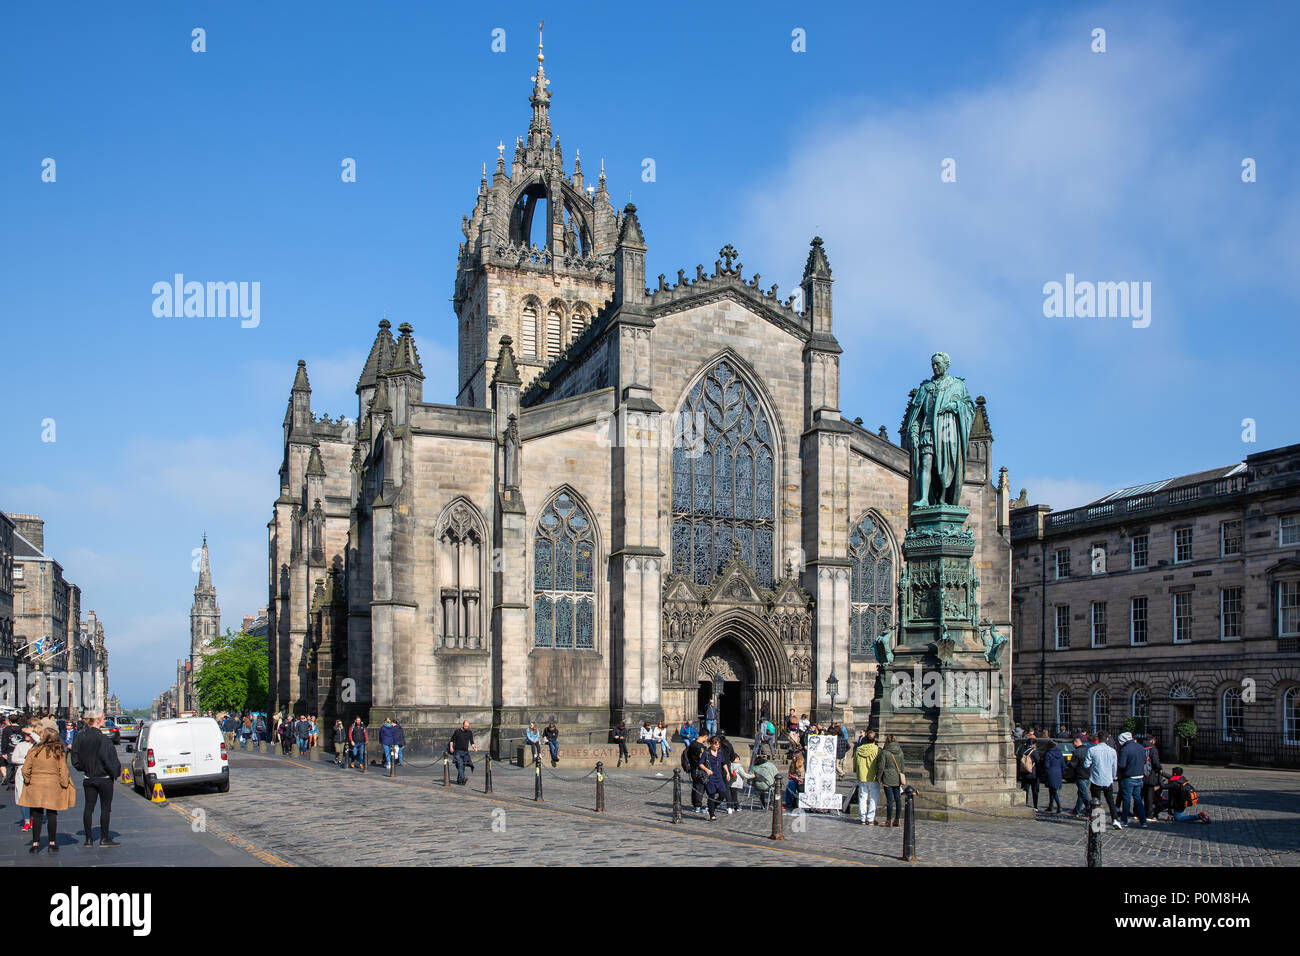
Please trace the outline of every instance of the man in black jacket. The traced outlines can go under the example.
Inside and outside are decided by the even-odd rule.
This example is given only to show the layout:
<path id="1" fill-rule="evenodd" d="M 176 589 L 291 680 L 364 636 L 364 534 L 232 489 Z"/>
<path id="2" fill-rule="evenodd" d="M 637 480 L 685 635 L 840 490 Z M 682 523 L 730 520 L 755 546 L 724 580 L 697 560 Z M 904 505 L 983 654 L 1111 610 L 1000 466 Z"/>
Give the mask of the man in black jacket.
<path id="1" fill-rule="evenodd" d="M 73 767 L 84 774 L 83 784 L 84 798 L 83 821 L 85 833 L 85 848 L 93 845 L 92 833 L 93 813 L 97 800 L 101 801 L 100 824 L 100 847 L 121 846 L 110 835 L 110 820 L 114 783 L 122 768 L 112 740 L 101 732 L 105 722 L 104 714 L 96 713 L 89 716 L 88 726 L 77 734 L 73 741 L 71 756 Z"/>

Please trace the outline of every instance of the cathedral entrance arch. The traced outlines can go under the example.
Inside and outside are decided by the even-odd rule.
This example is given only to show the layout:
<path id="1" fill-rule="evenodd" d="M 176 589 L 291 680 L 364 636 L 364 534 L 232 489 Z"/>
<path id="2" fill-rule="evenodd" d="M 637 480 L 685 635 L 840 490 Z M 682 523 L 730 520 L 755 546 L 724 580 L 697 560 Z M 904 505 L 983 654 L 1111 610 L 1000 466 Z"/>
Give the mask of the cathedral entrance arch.
<path id="1" fill-rule="evenodd" d="M 778 722 L 784 713 L 790 682 L 790 667 L 779 637 L 765 621 L 746 610 L 737 608 L 719 614 L 696 634 L 688 647 L 682 667 L 683 682 L 694 689 L 692 700 L 697 714 L 702 718 L 716 678 L 721 678 L 723 688 L 718 702 L 720 730 L 741 739 L 752 738 L 761 715 Z"/>
<path id="2" fill-rule="evenodd" d="M 723 636 L 709 647 L 701 661 L 697 676 L 698 689 L 697 700 L 700 719 L 704 719 L 709 699 L 714 696 L 716 686 L 722 686 L 717 701 L 719 728 L 724 734 L 745 736 L 749 735 L 748 725 L 755 720 L 752 700 L 753 674 L 747 655 L 737 642 L 728 636 Z"/>

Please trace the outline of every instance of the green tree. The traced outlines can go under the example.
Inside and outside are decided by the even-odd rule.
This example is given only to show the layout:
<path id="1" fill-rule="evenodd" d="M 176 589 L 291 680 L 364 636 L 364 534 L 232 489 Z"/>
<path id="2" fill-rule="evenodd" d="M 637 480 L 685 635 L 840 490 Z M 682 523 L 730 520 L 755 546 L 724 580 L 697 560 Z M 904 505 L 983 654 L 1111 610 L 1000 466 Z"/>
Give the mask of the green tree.
<path id="1" fill-rule="evenodd" d="M 228 628 L 226 634 L 218 637 L 212 642 L 213 652 L 203 658 L 196 683 L 200 709 L 217 711 L 230 710 L 265 710 L 268 699 L 268 643 L 266 638 L 253 636 L 242 632 L 233 635 Z"/>

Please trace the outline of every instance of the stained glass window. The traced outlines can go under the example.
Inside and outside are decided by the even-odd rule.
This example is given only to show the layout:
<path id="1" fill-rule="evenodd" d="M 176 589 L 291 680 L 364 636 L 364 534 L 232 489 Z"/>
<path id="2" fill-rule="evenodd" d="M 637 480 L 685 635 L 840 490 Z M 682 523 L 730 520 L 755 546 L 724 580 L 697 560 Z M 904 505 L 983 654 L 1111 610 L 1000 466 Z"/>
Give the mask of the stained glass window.
<path id="1" fill-rule="evenodd" d="M 594 535 L 590 518 L 572 497 L 562 491 L 543 511 L 538 522 L 534 546 L 534 646 L 561 649 L 595 649 L 594 621 L 595 559 Z"/>
<path id="2" fill-rule="evenodd" d="M 707 586 L 734 555 L 754 571 L 759 583 L 769 587 L 774 581 L 774 530 L 775 496 L 774 438 L 770 424 L 754 391 L 725 359 L 713 366 L 689 393 L 674 428 L 672 487 L 672 549 L 674 573 L 691 574 L 697 583 Z"/>
<path id="3" fill-rule="evenodd" d="M 854 659 L 870 659 L 874 653 L 872 645 L 876 637 L 888 631 L 893 624 L 894 582 L 894 557 L 890 541 L 875 517 L 867 516 L 854 527 L 849 537 L 849 556 L 852 562 L 850 578 L 850 656 Z"/>

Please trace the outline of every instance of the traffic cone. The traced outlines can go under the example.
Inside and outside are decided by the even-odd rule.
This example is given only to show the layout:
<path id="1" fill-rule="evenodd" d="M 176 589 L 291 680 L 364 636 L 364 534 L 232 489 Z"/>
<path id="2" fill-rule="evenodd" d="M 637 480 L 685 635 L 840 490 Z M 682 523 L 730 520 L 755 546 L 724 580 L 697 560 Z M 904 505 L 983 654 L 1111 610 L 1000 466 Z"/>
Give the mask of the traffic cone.
<path id="1" fill-rule="evenodd" d="M 120 782 L 125 785 L 129 785 L 133 783 L 133 778 L 129 766 L 123 766 L 122 768 Z"/>
<path id="2" fill-rule="evenodd" d="M 157 804 L 166 803 L 166 798 L 160 783 L 155 782 L 152 792 L 151 798 L 151 802 Z"/>

